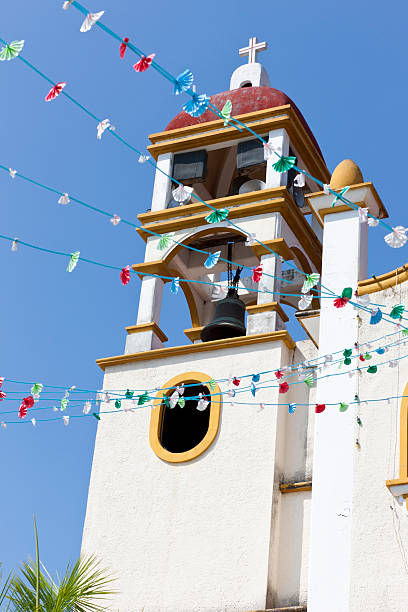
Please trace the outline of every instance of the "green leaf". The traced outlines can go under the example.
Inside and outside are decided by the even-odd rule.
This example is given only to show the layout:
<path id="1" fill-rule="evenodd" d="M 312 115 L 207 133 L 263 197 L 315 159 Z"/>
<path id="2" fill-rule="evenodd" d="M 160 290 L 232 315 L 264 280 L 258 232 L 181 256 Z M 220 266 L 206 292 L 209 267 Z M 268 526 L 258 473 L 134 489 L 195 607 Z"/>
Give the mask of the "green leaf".
<path id="1" fill-rule="evenodd" d="M 349 405 L 347 403 L 343 402 L 341 402 L 339 406 L 339 408 L 340 412 L 344 412 L 348 409 Z"/>
<path id="2" fill-rule="evenodd" d="M 213 379 L 211 379 L 208 384 L 209 387 L 212 392 L 215 390 L 215 380 Z"/>
<path id="3" fill-rule="evenodd" d="M 377 367 L 376 365 L 372 365 L 367 368 L 367 373 L 368 373 L 372 374 L 377 373 Z"/>
<path id="4" fill-rule="evenodd" d="M 306 276 L 301 290 L 303 294 L 304 293 L 308 293 L 312 288 L 318 284 L 320 279 L 320 275 L 317 273 L 312 273 L 307 275 Z"/>
<path id="5" fill-rule="evenodd" d="M 40 592 L 39 594 L 40 574 L 40 568 L 39 549 L 38 536 L 35 516 L 34 514 L 34 527 L 35 533 L 36 555 L 36 599 L 35 612 L 39 612 L 39 600 Z"/>
<path id="6" fill-rule="evenodd" d="M 138 405 L 142 405 L 148 402 L 150 399 L 147 391 L 145 391 L 140 397 L 139 395 L 138 404 Z"/>
<path id="7" fill-rule="evenodd" d="M 314 382 L 314 378 L 312 373 L 310 373 L 304 380 L 303 382 L 310 388 L 313 386 Z"/>
<path id="8" fill-rule="evenodd" d="M 295 165 L 296 161 L 296 157 L 290 156 L 282 156 L 278 161 L 273 164 L 273 167 L 275 171 L 282 173 L 286 172 L 292 168 Z"/>
<path id="9" fill-rule="evenodd" d="M 220 113 L 221 116 L 224 120 L 224 126 L 227 126 L 230 120 L 231 116 L 232 108 L 232 104 L 231 100 L 227 100 Z"/>
<path id="10" fill-rule="evenodd" d="M 341 296 L 344 299 L 351 299 L 352 295 L 352 288 L 350 287 L 348 287 L 343 289 Z"/>
<path id="11" fill-rule="evenodd" d="M 75 268 L 76 267 L 79 260 L 80 255 L 80 251 L 76 251 L 70 255 L 70 260 L 66 269 L 67 272 L 72 272 Z"/>
<path id="12" fill-rule="evenodd" d="M 127 390 L 125 394 L 125 398 L 128 399 L 132 399 L 134 394 L 134 392 L 133 392 L 128 389 Z"/>
<path id="13" fill-rule="evenodd" d="M 168 233 L 166 234 L 162 234 L 159 241 L 158 248 L 160 250 L 164 250 L 170 246 L 173 241 L 174 233 Z"/>
<path id="14" fill-rule="evenodd" d="M 184 397 L 180 397 L 178 400 L 178 405 L 181 407 L 179 408 L 184 408 L 185 406 L 185 401 Z"/>
<path id="15" fill-rule="evenodd" d="M 121 400 L 119 399 L 118 398 L 115 402 L 115 408 L 120 409 L 121 407 Z"/>
<path id="16" fill-rule="evenodd" d="M 24 40 L 19 40 L 21 41 L 16 40 L 6 45 L 0 52 L 0 61 L 5 61 L 5 60 L 9 61 L 17 57 L 22 50 L 24 46 Z"/>
<path id="17" fill-rule="evenodd" d="M 398 319 L 402 317 L 405 308 L 404 305 L 400 304 L 393 307 L 389 316 L 394 319 Z"/>
<path id="18" fill-rule="evenodd" d="M 206 222 L 212 224 L 220 222 L 224 220 L 228 217 L 229 211 L 228 209 L 219 209 L 215 210 L 205 218 Z"/>

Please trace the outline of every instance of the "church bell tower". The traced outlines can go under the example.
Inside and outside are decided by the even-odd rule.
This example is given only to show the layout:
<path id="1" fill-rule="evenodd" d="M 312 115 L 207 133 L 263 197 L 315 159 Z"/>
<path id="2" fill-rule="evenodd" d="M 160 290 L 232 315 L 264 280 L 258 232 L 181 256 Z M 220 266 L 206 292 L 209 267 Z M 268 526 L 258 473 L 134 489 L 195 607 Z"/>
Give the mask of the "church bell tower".
<path id="1" fill-rule="evenodd" d="M 282 576 L 288 527 L 278 511 L 282 471 L 304 482 L 311 468 L 310 459 L 287 454 L 294 437 L 311 428 L 307 409 L 288 432 L 286 410 L 278 410 L 278 403 L 296 401 L 296 389 L 281 397 L 276 386 L 271 388 L 272 373 L 259 383 L 255 398 L 250 391 L 251 376 L 307 359 L 314 347 L 305 356 L 286 330 L 286 322 L 296 307 L 304 275 L 282 262 L 287 260 L 306 273 L 321 272 L 321 226 L 315 221 L 305 195 L 321 190 L 308 176 L 303 186 L 298 186 L 291 172 L 279 174 L 265 157 L 262 144 L 246 130 L 239 131 L 207 110 L 199 119 L 182 112 L 172 119 L 165 130 L 150 136 L 149 154 L 158 162 L 150 211 L 138 215 L 142 226 L 137 232 L 146 244 L 144 261 L 132 266 L 142 280 L 137 322 L 127 327 L 124 354 L 97 360 L 104 373 L 104 391 L 133 390 L 135 395 L 148 389 L 149 402 L 138 407 L 131 398 L 122 400 L 122 413 L 104 414 L 98 425 L 82 548 L 97 555 L 118 577 L 118 592 L 112 608 L 121 612 L 244 612 L 271 609 L 297 590 L 297 604 L 302 603 L 307 581 L 298 568 L 292 568 L 293 586 Z M 267 46 L 254 38 L 239 52 L 249 60 L 232 73 L 229 90 L 211 96 L 211 103 L 221 110 L 230 99 L 233 114 L 273 145 L 283 155 L 296 155 L 297 164 L 326 184 L 331 178 L 316 140 L 298 108 L 284 93 L 270 86 L 268 74 L 255 55 Z M 161 297 L 171 281 L 159 277 L 178 278 L 192 318 L 183 346 L 166 347 L 166 330 L 160 328 Z M 193 196 L 198 196 L 216 210 L 229 209 L 228 219 L 209 224 L 205 219 L 211 211 Z M 166 174 L 192 189 L 192 198 L 181 202 L 173 195 L 176 186 Z M 221 253 L 218 262 L 207 270 L 204 253 Z M 303 504 L 289 509 L 301 524 L 304 519 Z M 255 283 L 249 270 L 262 265 L 262 281 Z M 224 260 L 231 260 L 244 267 L 239 278 Z M 231 383 L 234 377 L 241 379 L 234 398 Z M 169 237 L 166 244 L 150 232 Z M 319 307 L 317 297 L 308 311 Z"/>

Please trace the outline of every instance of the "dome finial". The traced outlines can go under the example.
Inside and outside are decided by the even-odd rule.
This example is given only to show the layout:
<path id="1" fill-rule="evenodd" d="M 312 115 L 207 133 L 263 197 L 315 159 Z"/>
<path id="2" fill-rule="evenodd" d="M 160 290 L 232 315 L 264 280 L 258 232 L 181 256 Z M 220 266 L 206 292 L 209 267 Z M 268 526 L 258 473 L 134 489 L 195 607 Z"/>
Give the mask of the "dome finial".
<path id="1" fill-rule="evenodd" d="M 267 49 L 267 42 L 257 42 L 257 37 L 251 37 L 249 40 L 249 46 L 239 49 L 239 55 L 244 56 L 248 55 L 248 64 L 257 63 L 256 53 Z"/>

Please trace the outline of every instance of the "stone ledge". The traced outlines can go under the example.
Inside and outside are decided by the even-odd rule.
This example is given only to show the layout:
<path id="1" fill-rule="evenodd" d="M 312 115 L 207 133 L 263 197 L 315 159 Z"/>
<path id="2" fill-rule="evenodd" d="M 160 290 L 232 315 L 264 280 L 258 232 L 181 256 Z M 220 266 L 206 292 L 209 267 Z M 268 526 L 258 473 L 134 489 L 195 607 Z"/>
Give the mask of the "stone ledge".
<path id="1" fill-rule="evenodd" d="M 270 609 L 260 610 L 250 611 L 253 612 L 307 612 L 307 607 L 305 606 L 293 606 L 291 607 L 283 607 Z"/>

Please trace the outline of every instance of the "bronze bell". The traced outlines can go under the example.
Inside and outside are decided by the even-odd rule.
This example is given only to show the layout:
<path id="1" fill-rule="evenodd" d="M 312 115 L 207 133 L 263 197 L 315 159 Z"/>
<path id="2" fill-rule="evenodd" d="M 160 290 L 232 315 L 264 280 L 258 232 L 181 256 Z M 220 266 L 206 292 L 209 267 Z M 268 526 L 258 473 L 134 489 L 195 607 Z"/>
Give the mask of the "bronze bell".
<path id="1" fill-rule="evenodd" d="M 236 289 L 229 289 L 227 297 L 219 301 L 216 306 L 215 315 L 213 321 L 203 328 L 200 339 L 204 342 L 247 335 L 246 334 L 245 319 L 245 305 L 239 297 Z"/>

